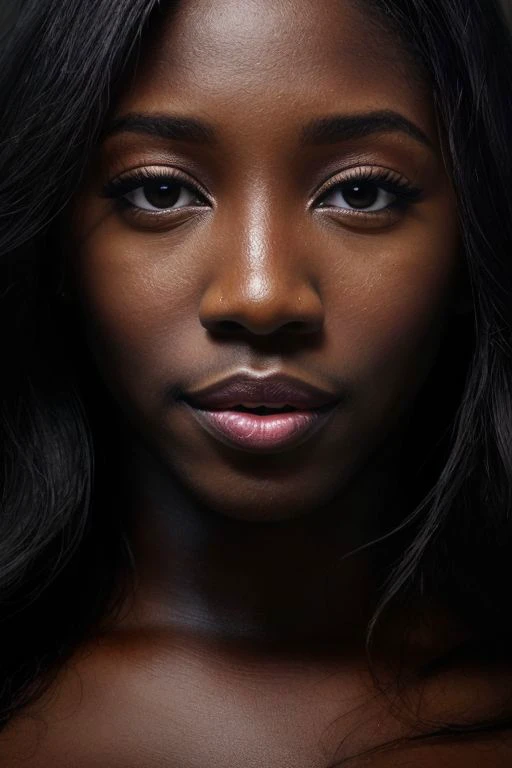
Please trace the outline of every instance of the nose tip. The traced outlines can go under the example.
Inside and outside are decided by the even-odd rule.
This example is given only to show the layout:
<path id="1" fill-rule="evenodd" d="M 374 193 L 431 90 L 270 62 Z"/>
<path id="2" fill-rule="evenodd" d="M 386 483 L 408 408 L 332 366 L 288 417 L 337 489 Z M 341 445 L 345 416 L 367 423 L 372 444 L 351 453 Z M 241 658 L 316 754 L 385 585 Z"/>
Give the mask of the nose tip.
<path id="1" fill-rule="evenodd" d="M 245 331 L 255 335 L 266 335 L 278 332 L 298 334 L 315 334 L 322 328 L 324 321 L 324 310 L 318 293 L 310 286 L 307 290 L 291 290 L 282 288 L 253 295 L 212 289 L 203 296 L 200 309 L 200 323 L 208 330 L 214 332 L 235 332 Z"/>

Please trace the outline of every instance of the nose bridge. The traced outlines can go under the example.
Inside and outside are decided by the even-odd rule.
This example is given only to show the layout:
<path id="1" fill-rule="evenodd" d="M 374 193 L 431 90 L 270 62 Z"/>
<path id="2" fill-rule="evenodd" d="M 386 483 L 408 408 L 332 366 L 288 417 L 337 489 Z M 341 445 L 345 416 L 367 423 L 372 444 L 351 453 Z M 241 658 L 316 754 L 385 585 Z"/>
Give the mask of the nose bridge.
<path id="1" fill-rule="evenodd" d="M 286 225 L 283 202 L 279 201 L 269 192 L 257 195 L 245 206 L 240 253 L 238 254 L 245 284 L 244 289 L 249 300 L 259 302 L 273 301 L 285 291 L 292 289 L 292 274 L 297 271 L 299 253 L 295 252 L 295 258 L 293 258 L 294 245 L 292 232 L 282 232 Z"/>
<path id="2" fill-rule="evenodd" d="M 229 234 L 221 237 L 224 253 L 217 255 L 216 266 L 201 303 L 201 320 L 204 326 L 232 323 L 243 326 L 255 333 L 268 333 L 287 325 L 303 331 L 318 330 L 323 321 L 323 309 L 320 297 L 314 286 L 312 263 L 308 262 L 300 236 L 300 228 L 288 204 L 288 198 L 272 183 L 253 183 L 251 191 L 238 192 L 236 204 L 226 203 L 226 209 L 218 214 L 222 217 L 222 229 Z"/>

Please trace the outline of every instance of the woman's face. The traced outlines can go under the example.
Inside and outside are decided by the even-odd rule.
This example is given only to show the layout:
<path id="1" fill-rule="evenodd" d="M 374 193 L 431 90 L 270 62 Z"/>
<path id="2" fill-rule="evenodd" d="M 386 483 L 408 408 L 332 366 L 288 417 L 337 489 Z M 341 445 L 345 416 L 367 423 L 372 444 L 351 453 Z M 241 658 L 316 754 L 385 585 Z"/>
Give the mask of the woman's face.
<path id="1" fill-rule="evenodd" d="M 318 5 L 318 0 L 198 0 L 180 3 L 152 38 L 120 102 L 73 210 L 73 282 L 98 369 L 137 434 L 198 499 L 228 517 L 257 520 L 299 517 L 335 500 L 401 425 L 436 357 L 443 324 L 454 300 L 459 244 L 454 195 L 443 162 L 430 95 L 397 42 L 348 0 Z M 236 374 L 251 378 L 283 373 L 327 392 L 328 410 L 318 417 L 316 400 L 298 402 L 295 395 L 266 385 L 254 391 L 244 385 L 222 401 L 196 400 L 197 409 L 182 399 Z M 294 405 L 301 412 L 290 415 L 233 414 L 241 404 Z"/>

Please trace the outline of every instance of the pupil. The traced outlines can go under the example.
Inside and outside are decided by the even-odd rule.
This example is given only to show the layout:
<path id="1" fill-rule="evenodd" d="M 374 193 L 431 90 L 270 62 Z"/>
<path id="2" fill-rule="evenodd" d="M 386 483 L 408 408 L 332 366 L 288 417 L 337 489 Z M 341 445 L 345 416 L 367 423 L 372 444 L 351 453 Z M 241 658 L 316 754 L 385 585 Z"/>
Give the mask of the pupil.
<path id="1" fill-rule="evenodd" d="M 152 184 L 146 185 L 144 192 L 147 200 L 152 206 L 159 208 L 170 208 L 178 201 L 181 185 L 175 182 L 157 182 Z"/>
<path id="2" fill-rule="evenodd" d="M 344 200 L 351 206 L 357 208 L 365 208 L 370 207 L 375 204 L 378 196 L 378 188 L 371 182 L 357 182 L 351 184 L 344 188 L 343 193 Z"/>

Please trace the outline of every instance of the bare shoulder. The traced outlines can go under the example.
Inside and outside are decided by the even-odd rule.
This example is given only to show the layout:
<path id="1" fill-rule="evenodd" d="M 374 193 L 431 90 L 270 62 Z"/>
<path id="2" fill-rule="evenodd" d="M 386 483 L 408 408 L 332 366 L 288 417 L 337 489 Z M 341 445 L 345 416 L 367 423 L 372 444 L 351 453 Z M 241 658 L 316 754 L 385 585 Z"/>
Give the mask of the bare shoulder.
<path id="1" fill-rule="evenodd" d="M 364 690 L 361 671 L 354 668 L 334 670 L 310 668 L 295 662 L 244 664 L 179 638 L 173 641 L 122 636 L 83 648 L 66 666 L 44 696 L 23 712 L 0 735 L 0 768 L 141 768 L 266 768 L 460 768 L 509 768 L 512 764 L 512 734 L 504 733 L 447 741 L 405 741 L 387 751 L 372 748 L 401 735 L 381 701 Z M 422 691 L 423 714 L 449 718 L 463 706 L 474 714 L 476 704 L 489 708 L 489 690 L 495 690 L 492 675 L 474 676 L 465 671 L 456 682 L 440 684 Z"/>
<path id="2" fill-rule="evenodd" d="M 494 735 L 462 739 L 459 737 L 443 742 L 406 743 L 398 747 L 370 755 L 354 761 L 353 768 L 509 768 L 512 764 L 512 734 Z M 334 764 L 328 768 L 335 768 Z"/>
<path id="3" fill-rule="evenodd" d="M 129 648 L 115 643 L 93 643 L 80 649 L 62 669 L 42 697 L 24 709 L 0 734 L 0 768 L 47 768 L 51 765 L 55 768 L 75 767 L 109 768 L 145 765 L 134 730 L 132 702 L 137 693 L 141 703 L 140 713 L 143 717 L 144 688 L 141 684 L 141 669 Z M 130 754 L 130 761 L 119 762 L 126 751 Z"/>

